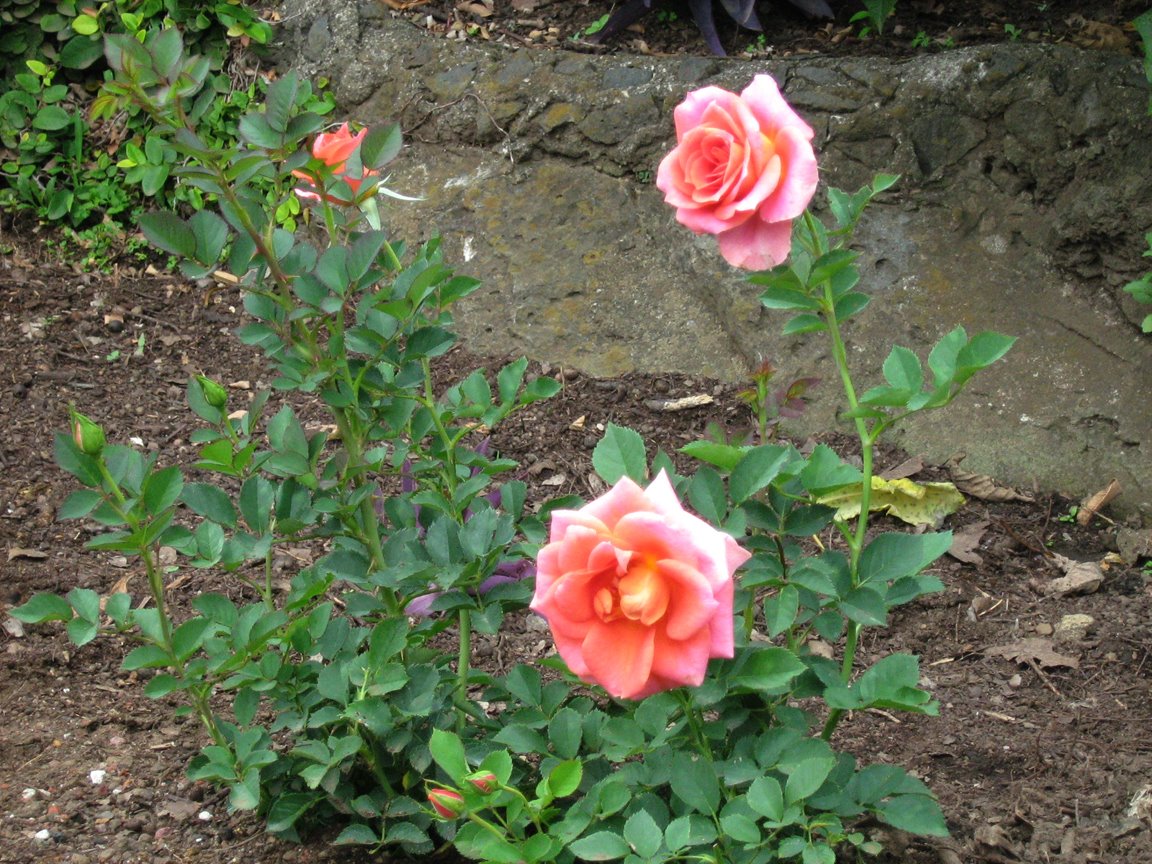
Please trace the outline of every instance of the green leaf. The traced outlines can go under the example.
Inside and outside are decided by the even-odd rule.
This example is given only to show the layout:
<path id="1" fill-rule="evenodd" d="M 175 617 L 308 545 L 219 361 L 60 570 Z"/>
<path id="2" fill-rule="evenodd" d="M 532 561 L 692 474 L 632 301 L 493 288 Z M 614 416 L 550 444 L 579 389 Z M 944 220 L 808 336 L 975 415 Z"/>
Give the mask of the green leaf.
<path id="1" fill-rule="evenodd" d="M 893 581 L 917 574 L 947 552 L 952 542 L 951 531 L 916 535 L 900 533 L 885 533 L 874 538 L 865 548 L 861 554 L 859 569 L 861 583 L 883 583 Z"/>
<path id="2" fill-rule="evenodd" d="M 437 729 L 433 729 L 430 740 L 429 748 L 433 759 L 450 778 L 455 783 L 462 783 L 463 779 L 469 772 L 463 744 L 458 736 L 453 733 Z"/>
<path id="3" fill-rule="evenodd" d="M 892 387 L 918 393 L 922 388 L 923 384 L 922 368 L 919 359 L 913 351 L 900 346 L 894 346 L 883 365 L 883 373 L 886 380 Z"/>
<path id="4" fill-rule="evenodd" d="M 728 512 L 728 499 L 722 479 L 716 471 L 707 466 L 701 466 L 693 476 L 688 487 L 688 500 L 692 507 L 703 519 L 714 524 L 722 524 Z"/>
<path id="5" fill-rule="evenodd" d="M 122 668 L 126 671 L 131 671 L 143 668 L 167 668 L 171 662 L 171 658 L 169 654 L 157 645 L 142 645 L 129 652 L 122 662 Z"/>
<path id="6" fill-rule="evenodd" d="M 281 795 L 272 803 L 266 816 L 266 829 L 273 833 L 281 833 L 292 828 L 302 815 L 323 797 L 320 793 L 289 792 Z M 376 838 L 373 833 L 373 839 L 366 842 L 375 842 Z M 354 827 L 368 827 L 362 825 Z"/>
<path id="7" fill-rule="evenodd" d="M 868 626 L 884 626 L 887 622 L 887 608 L 884 595 L 871 586 L 861 586 L 852 590 L 840 600 L 840 608 L 844 615 L 853 621 Z"/>
<path id="8" fill-rule="evenodd" d="M 504 727 L 495 737 L 496 742 L 507 745 L 514 752 L 522 754 L 537 754 L 546 753 L 548 749 L 547 741 L 538 731 L 527 726 L 513 724 Z"/>
<path id="9" fill-rule="evenodd" d="M 92 641 L 98 634 L 98 624 L 80 617 L 75 617 L 64 626 L 71 642 L 78 647 L 85 645 Z"/>
<path id="10" fill-rule="evenodd" d="M 501 405 L 513 405 L 527 367 L 527 359 L 522 357 L 517 360 L 504 366 L 497 375 L 497 389 Z"/>
<path id="11" fill-rule="evenodd" d="M 300 89 L 300 83 L 296 73 L 289 73 L 276 80 L 268 87 L 265 99 L 265 111 L 264 115 L 268 126 L 279 133 L 285 132 Z"/>
<path id="12" fill-rule="evenodd" d="M 48 105 L 39 109 L 32 121 L 33 128 L 45 131 L 57 131 L 63 129 L 72 123 L 72 115 L 62 108 L 55 105 Z"/>
<path id="13" fill-rule="evenodd" d="M 402 145 L 402 137 L 400 128 L 398 124 L 372 126 L 362 140 L 360 146 L 360 159 L 363 167 L 368 170 L 378 171 L 394 159 L 400 152 Z"/>
<path id="14" fill-rule="evenodd" d="M 556 755 L 564 759 L 572 759 L 578 754 L 582 735 L 582 717 L 574 709 L 566 707 L 557 712 L 550 722 L 548 728 L 548 738 L 552 742 Z"/>
<path id="15" fill-rule="evenodd" d="M 193 214 L 189 222 L 195 238 L 196 249 L 194 259 L 205 266 L 212 266 L 218 262 L 230 235 L 229 227 L 224 220 L 209 210 L 200 210 Z"/>
<path id="16" fill-rule="evenodd" d="M 607 484 L 612 485 L 625 476 L 642 485 L 647 477 L 647 461 L 645 447 L 642 437 L 633 430 L 609 422 L 601 440 L 594 449 L 592 459 L 594 470 Z"/>
<path id="17" fill-rule="evenodd" d="M 61 506 L 56 516 L 59 520 L 84 518 L 104 500 L 101 494 L 91 489 L 74 490 Z"/>
<path id="18" fill-rule="evenodd" d="M 61 596 L 44 592 L 36 594 L 24 604 L 10 610 L 12 616 L 25 623 L 42 623 L 50 621 L 70 621 L 73 617 L 73 610 L 71 604 Z"/>
<path id="19" fill-rule="evenodd" d="M 966 331 L 962 326 L 958 326 L 939 340 L 929 354 L 928 364 L 933 373 L 934 379 L 934 387 L 938 388 L 950 385 L 955 375 L 957 355 L 968 342 Z"/>
<path id="20" fill-rule="evenodd" d="M 743 654 L 737 672 L 730 677 L 730 684 L 768 694 L 782 693 L 786 691 L 790 682 L 806 670 L 806 664 L 789 649 L 776 646 L 748 649 Z"/>
<path id="21" fill-rule="evenodd" d="M 800 473 L 800 479 L 805 488 L 815 496 L 861 481 L 861 472 L 853 466 L 844 462 L 828 445 L 820 444 L 813 451 L 809 458 L 808 463 Z"/>
<path id="22" fill-rule="evenodd" d="M 62 66 L 71 69 L 86 69 L 103 56 L 103 47 L 100 40 L 79 35 L 67 41 L 60 51 L 59 60 Z"/>
<path id="23" fill-rule="evenodd" d="M 784 800 L 787 805 L 794 804 L 810 797 L 822 786 L 836 764 L 835 758 L 822 756 L 805 759 L 796 764 L 788 773 L 788 777 L 784 791 Z"/>
<path id="24" fill-rule="evenodd" d="M 748 448 L 707 441 L 694 441 L 680 448 L 680 452 L 719 468 L 723 473 L 731 473 L 743 457 Z"/>
<path id="25" fill-rule="evenodd" d="M 181 499 L 192 511 L 214 522 L 230 527 L 235 527 L 237 520 L 237 512 L 230 498 L 222 489 L 207 483 L 190 483 L 184 486 Z"/>
<path id="26" fill-rule="evenodd" d="M 185 258 L 195 258 L 197 245 L 196 236 L 192 228 L 182 219 L 171 211 L 158 211 L 144 214 L 140 218 L 140 227 L 150 243 L 165 252 Z"/>
<path id="27" fill-rule="evenodd" d="M 177 466 L 170 466 L 151 474 L 145 481 L 141 498 L 145 508 L 149 515 L 155 516 L 159 515 L 178 499 L 184 487 L 183 474 Z"/>
<path id="28" fill-rule="evenodd" d="M 761 833 L 755 821 L 743 813 L 731 813 L 722 816 L 720 822 L 723 833 L 732 839 L 740 843 L 751 844 L 758 844 L 761 840 Z"/>
<path id="29" fill-rule="evenodd" d="M 737 504 L 741 503 L 772 482 L 778 475 L 792 453 L 792 449 L 788 446 L 769 444 L 759 446 L 747 451 L 733 470 L 729 483 L 729 490 L 733 503 Z"/>
<path id="30" fill-rule="evenodd" d="M 583 775 L 581 762 L 575 759 L 569 759 L 558 764 L 550 771 L 547 779 L 548 789 L 555 798 L 562 798 L 572 794 L 579 788 Z"/>
<path id="31" fill-rule="evenodd" d="M 716 773 L 711 762 L 704 758 L 682 751 L 673 754 L 671 772 L 671 788 L 673 793 L 689 806 L 704 814 L 711 814 L 717 811 L 720 801 L 720 789 Z"/>
<path id="32" fill-rule="evenodd" d="M 785 585 L 775 594 L 766 599 L 764 603 L 765 622 L 767 633 L 770 637 L 774 638 L 790 628 L 795 622 L 799 609 L 799 591 L 792 585 Z"/>
<path id="33" fill-rule="evenodd" d="M 779 782 L 771 777 L 760 777 L 752 781 L 746 796 L 747 804 L 756 812 L 775 822 L 779 822 L 783 818 L 784 810 L 784 794 Z"/>
<path id="34" fill-rule="evenodd" d="M 380 843 L 381 839 L 374 829 L 364 823 L 355 823 L 346 826 L 336 838 L 332 841 L 334 845 L 374 845 Z M 273 831 L 270 818 L 268 830 Z"/>
<path id="35" fill-rule="evenodd" d="M 570 851 L 579 858 L 586 861 L 605 861 L 623 858 L 631 852 L 629 844 L 619 835 L 606 831 L 600 831 L 574 841 L 569 847 Z"/>
<path id="36" fill-rule="evenodd" d="M 1012 337 L 993 332 L 982 332 L 973 337 L 957 354 L 955 379 L 957 383 L 962 383 L 978 371 L 983 369 L 1000 359 L 1008 352 L 1016 340 Z"/>
<path id="37" fill-rule="evenodd" d="M 642 809 L 630 816 L 624 826 L 624 839 L 631 847 L 634 853 L 644 859 L 653 859 L 663 843 L 663 831 L 649 812 Z"/>
<path id="38" fill-rule="evenodd" d="M 937 801 L 929 795 L 895 795 L 877 807 L 877 813 L 880 819 L 893 827 L 916 834 L 927 836 L 948 836 L 949 832 L 943 814 Z"/>
<path id="39" fill-rule="evenodd" d="M 54 442 L 54 454 L 57 464 L 64 470 L 76 477 L 83 485 L 91 487 L 100 487 L 102 480 L 99 464 L 95 459 L 81 451 L 71 436 L 63 433 L 57 433 Z"/>

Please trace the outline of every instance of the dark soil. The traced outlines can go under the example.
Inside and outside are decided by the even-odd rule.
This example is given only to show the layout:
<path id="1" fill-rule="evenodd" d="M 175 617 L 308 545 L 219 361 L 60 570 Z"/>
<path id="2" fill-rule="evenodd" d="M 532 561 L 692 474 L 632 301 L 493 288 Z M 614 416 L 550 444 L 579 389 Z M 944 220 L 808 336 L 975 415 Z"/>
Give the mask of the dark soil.
<path id="1" fill-rule="evenodd" d="M 363 853 L 326 845 L 323 835 L 298 846 L 268 838 L 255 818 L 228 814 L 221 792 L 184 779 L 184 766 L 204 741 L 193 720 L 173 718 L 173 704 L 147 701 L 136 675 L 119 671 L 126 645 L 103 639 L 77 651 L 55 627 L 23 627 L 2 612 L 41 590 L 144 591 L 143 578 L 131 561 L 82 549 L 92 527 L 56 521 L 54 513 L 75 483 L 52 464 L 52 434 L 64 428 L 68 401 L 104 424 L 115 441 L 133 438 L 186 466 L 195 455 L 188 436 L 198 423 L 184 405 L 187 376 L 201 371 L 227 383 L 237 403 L 264 386 L 270 377 L 261 358 L 230 335 L 242 320 L 236 293 L 214 292 L 125 260 L 112 274 L 84 273 L 48 258 L 42 236 L 26 228 L 0 235 L 0 421 L 0 533 L 3 574 L 0 617 L 0 863 L 259 862 L 362 861 Z M 944 526 L 976 537 L 965 562 L 948 556 L 935 568 L 948 590 L 906 608 L 861 646 L 865 662 L 897 649 L 916 653 L 942 709 L 938 719 L 867 713 L 843 722 L 838 743 L 864 760 L 900 763 L 924 779 L 940 798 L 954 836 L 931 843 L 881 829 L 890 862 L 1043 862 L 1125 864 L 1152 859 L 1152 584 L 1139 563 L 1109 556 L 1116 527 L 1100 518 L 1085 528 L 1067 519 L 1074 502 L 1040 491 L 1033 502 L 989 502 L 975 497 Z M 573 370 L 551 368 L 567 385 L 559 396 L 515 417 L 494 435 L 501 454 L 518 460 L 537 500 L 569 492 L 592 496 L 590 456 L 601 426 L 611 421 L 640 430 L 652 447 L 673 451 L 716 422 L 737 430 L 750 420 L 732 385 L 671 375 L 592 380 Z M 846 4 L 834 25 L 807 22 L 782 2 L 763 9 L 769 51 L 875 50 L 907 52 L 1004 38 L 1004 23 L 1020 28 L 1023 38 L 1077 41 L 1095 20 L 1117 29 L 1143 9 L 1144 3 L 994 3 L 901 1 L 884 37 L 864 41 L 845 32 L 855 4 Z M 443 3 L 411 11 L 482 24 L 491 39 L 561 44 L 609 9 L 608 3 L 527 2 L 482 19 L 467 18 Z M 682 9 L 674 22 L 649 16 L 643 31 L 599 50 L 702 51 L 688 12 Z M 1087 595 L 1051 596 L 1043 587 L 1062 573 L 1052 553 L 1105 564 L 1100 590 Z M 483 659 L 491 668 L 538 659 L 550 649 L 542 634 L 520 623 Z M 646 402 L 703 393 L 716 400 L 706 407 L 675 413 L 655 411 Z M 197 571 L 173 591 L 177 604 L 225 583 Z M 1052 631 L 1071 614 L 1093 617 L 1087 635 L 1059 642 Z M 485 362 L 459 349 L 445 359 L 444 376 L 459 377 Z M 733 55 L 756 42 L 728 27 L 721 35 Z M 988 650 L 1036 639 L 1018 659 Z M 904 454 L 884 452 L 881 470 L 903 463 Z M 918 478 L 947 479 L 946 470 L 928 467 Z M 922 29 L 933 44 L 926 48 L 910 45 Z M 1130 50 L 1134 35 L 1119 30 Z"/>
<path id="2" fill-rule="evenodd" d="M 741 28 L 715 3 L 716 28 L 729 57 L 770 58 L 806 53 L 879 54 L 895 57 L 971 45 L 1012 40 L 1067 43 L 1085 48 L 1137 52 L 1140 40 L 1129 23 L 1148 8 L 1146 0 L 1061 0 L 1014 2 L 999 0 L 899 0 L 880 34 L 865 21 L 850 21 L 865 5 L 859 0 L 828 0 L 837 17 L 833 20 L 812 19 L 787 0 L 757 3 L 762 33 Z M 644 54 L 708 54 L 686 0 L 651 0 L 652 10 L 624 32 L 598 45 L 593 34 L 621 2 L 606 0 L 441 0 L 431 3 L 384 0 L 389 6 L 403 8 L 412 20 L 455 37 L 495 41 L 516 45 L 545 45 L 592 52 L 621 51 Z"/>

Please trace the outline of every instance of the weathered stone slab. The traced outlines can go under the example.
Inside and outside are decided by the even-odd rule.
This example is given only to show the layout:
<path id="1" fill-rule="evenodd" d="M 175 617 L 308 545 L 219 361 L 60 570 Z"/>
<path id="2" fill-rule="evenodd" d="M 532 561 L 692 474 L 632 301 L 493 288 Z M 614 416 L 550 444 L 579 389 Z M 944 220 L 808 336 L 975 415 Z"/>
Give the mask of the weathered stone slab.
<path id="1" fill-rule="evenodd" d="M 788 372 L 830 375 L 821 345 L 779 337 L 780 320 L 759 309 L 754 290 L 721 261 L 710 238 L 696 238 L 676 224 L 650 180 L 673 139 L 671 112 L 687 90 L 711 82 L 739 91 L 755 72 L 769 71 L 814 128 L 825 181 L 853 189 L 879 170 L 903 175 L 899 191 L 869 212 L 860 235 L 866 287 L 878 298 L 851 329 L 852 356 L 863 386 L 871 384 L 892 340 L 921 352 L 956 323 L 1020 336 L 1007 362 L 979 378 L 958 404 L 909 425 L 901 443 L 938 460 L 966 450 L 965 467 L 1017 484 L 1086 495 L 1116 476 L 1124 486 L 1120 509 L 1152 511 L 1152 340 L 1135 325 L 1146 313 L 1118 289 L 1142 270 L 1143 235 L 1152 225 L 1152 122 L 1146 114 L 1147 86 L 1135 59 L 1056 46 L 1003 45 L 927 55 L 896 64 L 879 58 L 802 58 L 762 64 L 710 58 L 605 57 L 446 42 L 380 12 L 380 3 L 290 0 L 285 5 L 292 62 L 302 73 L 329 76 L 343 105 L 358 121 L 400 120 L 410 143 L 393 172 L 392 186 L 426 201 L 392 209 L 393 225 L 407 237 L 439 231 L 460 268 L 487 282 L 460 314 L 460 330 L 479 351 L 520 351 L 603 375 L 631 369 L 675 370 L 737 379 L 762 356 Z M 840 402 L 831 382 L 818 388 L 807 428 L 831 424 Z"/>

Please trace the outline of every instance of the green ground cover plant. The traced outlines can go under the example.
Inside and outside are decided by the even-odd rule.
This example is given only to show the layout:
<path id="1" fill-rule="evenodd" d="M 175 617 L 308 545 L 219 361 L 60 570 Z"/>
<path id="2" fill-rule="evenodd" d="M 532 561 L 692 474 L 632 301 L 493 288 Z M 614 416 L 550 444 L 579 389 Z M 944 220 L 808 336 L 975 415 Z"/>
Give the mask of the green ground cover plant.
<path id="1" fill-rule="evenodd" d="M 436 387 L 433 363 L 454 345 L 451 307 L 479 286 L 448 267 L 437 239 L 410 246 L 384 229 L 385 169 L 403 146 L 396 126 L 328 131 L 310 84 L 286 74 L 237 121 L 237 141 L 224 145 L 204 129 L 214 103 L 211 59 L 190 53 L 176 29 L 106 37 L 108 109 L 140 111 L 174 153 L 169 170 L 206 202 L 189 217 L 165 208 L 141 217 L 144 234 L 194 279 L 225 269 L 242 285 L 248 319 L 237 338 L 262 349 L 276 376 L 271 389 L 236 411 L 227 389 L 207 375 L 188 380 L 188 406 L 203 422 L 194 474 L 164 462 L 162 454 L 123 445 L 72 406 L 69 429 L 55 438 L 56 459 L 81 486 L 61 504 L 60 518 L 91 520 L 105 529 L 89 547 L 137 558 L 149 581 L 146 599 L 76 588 L 65 596 L 39 594 L 11 614 L 29 623 L 62 622 L 76 645 L 112 632 L 135 643 L 123 666 L 144 673 L 147 696 L 177 698 L 202 722 L 207 742 L 188 774 L 227 788 L 230 808 L 258 811 L 274 834 L 294 839 L 319 824 L 343 826 L 336 840 L 423 856 L 450 845 L 469 859 L 494 862 L 665 861 L 832 864 L 839 849 L 879 852 L 869 818 L 918 834 L 943 835 L 948 827 L 929 788 L 896 765 L 862 765 L 831 742 L 850 712 L 873 708 L 933 715 L 940 707 L 921 686 L 917 657 L 896 653 L 864 666 L 860 634 L 887 624 L 891 611 L 943 586 L 927 569 L 951 544 L 949 532 L 879 533 L 869 530 L 874 445 L 883 432 L 913 413 L 948 406 L 972 376 L 1008 352 L 1010 337 L 952 329 L 923 360 L 899 345 L 881 362 L 879 382 L 861 389 L 844 343 L 843 324 L 866 307 L 851 238 L 869 203 L 897 181 L 884 174 L 856 193 L 827 189 L 828 224 L 807 209 L 819 181 L 811 131 L 764 75 L 738 96 L 711 86 L 692 91 L 676 111 L 677 148 L 660 164 L 656 182 L 687 228 L 716 235 L 724 258 L 748 270 L 764 306 L 791 314 L 785 331 L 827 337 L 862 457 L 856 466 L 824 444 L 807 453 L 771 438 L 771 421 L 798 393 L 773 394 L 765 373 L 753 389 L 759 437 L 739 444 L 701 440 L 683 448 L 698 466 L 684 475 L 634 431 L 610 424 L 593 454 L 593 468 L 612 489 L 591 503 L 567 497 L 529 509 L 524 484 L 506 477 L 514 464 L 492 452 L 485 432 L 560 386 L 547 377 L 530 377 L 525 358 Z M 547 618 L 559 656 L 498 675 L 474 663 L 473 634 L 499 632 L 505 617 L 529 606 Z M 177 613 L 165 592 L 176 573 L 202 567 L 230 573 L 243 600 L 208 592 Z M 281 545 L 314 543 L 323 553 L 278 593 L 272 583 L 272 555 Z M 284 396 L 308 398 L 335 431 L 309 431 Z M 859 517 L 839 519 L 823 496 L 847 491 L 859 496 Z M 293 199 L 312 208 L 309 227 L 280 217 Z M 815 637 L 838 648 L 831 659 L 810 650 Z M 175 549 L 177 564 L 161 564 L 160 547 Z M 827 528 L 837 542 L 812 543 Z"/>
<path id="2" fill-rule="evenodd" d="M 191 48 L 206 58 L 210 69 L 203 85 L 218 97 L 200 119 L 201 134 L 211 143 L 224 149 L 236 141 L 238 119 L 265 93 L 266 81 L 261 75 L 237 76 L 229 63 L 240 43 L 256 48 L 268 42 L 272 27 L 240 0 L 119 0 L 91 7 L 68 0 L 53 3 L 0 0 L 0 206 L 11 213 L 26 211 L 37 219 L 66 227 L 93 263 L 100 263 L 117 244 L 149 200 L 154 206 L 202 208 L 204 202 L 201 190 L 172 183 L 172 168 L 178 154 L 154 128 L 148 114 L 131 105 L 119 106 L 100 90 L 111 75 L 104 58 L 103 39 L 108 34 L 125 34 L 141 40 L 148 30 L 178 27 Z M 320 114 L 332 109 L 332 100 L 316 91 L 313 108 Z"/>

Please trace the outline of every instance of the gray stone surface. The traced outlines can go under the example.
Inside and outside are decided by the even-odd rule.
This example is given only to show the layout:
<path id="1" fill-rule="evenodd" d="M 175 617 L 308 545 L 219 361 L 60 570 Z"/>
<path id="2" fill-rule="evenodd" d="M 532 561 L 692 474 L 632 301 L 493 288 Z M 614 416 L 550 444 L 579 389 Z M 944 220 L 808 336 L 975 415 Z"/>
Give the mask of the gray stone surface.
<path id="1" fill-rule="evenodd" d="M 1118 509 L 1152 514 L 1152 340 L 1135 325 L 1146 313 L 1118 289 L 1142 270 L 1143 232 L 1152 229 L 1152 122 L 1146 114 L 1147 88 L 1136 60 L 1111 54 L 1015 44 L 932 54 L 897 63 L 877 58 L 801 58 L 763 64 L 710 58 L 605 57 L 449 42 L 382 14 L 378 3 L 288 0 L 284 54 L 301 73 L 331 78 L 344 110 L 361 122 L 399 120 L 409 143 L 392 173 L 391 186 L 425 201 L 391 208 L 391 225 L 406 238 L 442 232 L 451 257 L 486 285 L 459 313 L 460 331 L 480 351 L 520 352 L 606 376 L 631 369 L 680 371 L 737 380 L 762 356 L 788 372 L 830 376 L 823 345 L 779 337 L 780 319 L 758 308 L 755 290 L 720 260 L 711 238 L 697 238 L 676 224 L 650 179 L 673 139 L 671 112 L 687 90 L 711 82 L 739 91 L 755 72 L 770 71 L 815 130 L 824 180 L 853 189 L 879 171 L 902 174 L 899 190 L 869 211 L 859 237 L 865 264 L 865 286 L 877 300 L 850 329 L 851 353 L 861 384 L 869 385 L 893 340 L 921 352 L 955 324 L 1015 334 L 1020 340 L 1006 362 L 975 380 L 962 401 L 909 424 L 899 443 L 936 460 L 967 451 L 966 470 L 988 472 L 1007 482 L 1083 495 L 1117 477 L 1124 486 Z M 820 387 L 799 431 L 833 424 L 839 397 L 830 382 Z"/>

